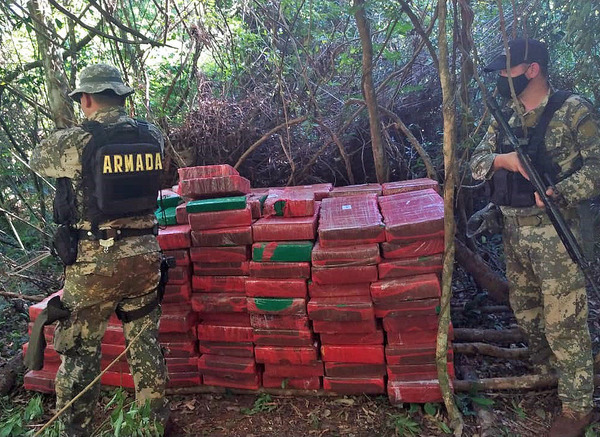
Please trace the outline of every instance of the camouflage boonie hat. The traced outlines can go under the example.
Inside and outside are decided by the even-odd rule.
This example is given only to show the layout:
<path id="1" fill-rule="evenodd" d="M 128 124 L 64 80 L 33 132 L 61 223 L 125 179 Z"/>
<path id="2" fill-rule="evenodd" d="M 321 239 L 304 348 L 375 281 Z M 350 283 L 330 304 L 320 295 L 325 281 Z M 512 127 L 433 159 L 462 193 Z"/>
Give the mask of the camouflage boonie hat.
<path id="1" fill-rule="evenodd" d="M 120 71 L 114 67 L 107 64 L 94 64 L 83 69 L 80 74 L 79 86 L 68 95 L 76 101 L 80 101 L 81 95 L 83 93 L 95 94 L 109 89 L 114 91 L 117 95 L 125 97 L 133 93 L 134 89 L 124 84 L 122 78 Z"/>

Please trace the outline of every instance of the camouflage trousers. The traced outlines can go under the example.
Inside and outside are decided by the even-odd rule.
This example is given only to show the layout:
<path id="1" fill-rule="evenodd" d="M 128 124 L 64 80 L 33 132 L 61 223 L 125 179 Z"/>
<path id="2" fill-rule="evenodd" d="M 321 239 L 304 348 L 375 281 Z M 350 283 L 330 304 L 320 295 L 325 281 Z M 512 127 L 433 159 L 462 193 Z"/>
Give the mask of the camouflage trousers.
<path id="1" fill-rule="evenodd" d="M 54 343 L 55 349 L 61 356 L 61 364 L 56 377 L 55 386 L 57 398 L 57 409 L 61 408 L 82 391 L 101 371 L 101 342 L 111 316 L 117 307 L 124 311 L 132 311 L 141 308 L 154 299 L 160 275 L 160 254 L 155 252 L 115 260 L 108 270 L 104 264 L 101 275 L 92 263 L 77 263 L 67 268 L 62 303 L 73 312 L 68 320 L 59 322 L 55 330 Z M 134 381 L 137 401 L 139 405 L 149 402 L 156 419 L 164 423 L 167 419 L 168 411 L 164 394 L 167 381 L 166 365 L 158 339 L 158 330 L 161 311 L 158 305 L 150 314 L 122 325 L 127 346 L 144 329 L 143 333 L 132 345 L 127 354 L 127 359 Z M 60 418 L 68 437 L 88 436 L 92 434 L 92 424 L 100 389 L 98 382 L 64 412 Z"/>
<path id="2" fill-rule="evenodd" d="M 581 271 L 569 256 L 557 233 L 545 214 L 524 218 L 504 218 L 505 223 L 503 236 L 507 278 L 509 282 L 510 302 L 518 323 L 528 340 L 532 361 L 537 368 L 554 367 L 558 373 L 558 394 L 564 408 L 587 413 L 593 406 L 593 366 L 590 335 L 587 323 L 588 309 L 584 278 Z M 574 219 L 569 223 L 574 234 L 578 236 L 578 224 Z"/>

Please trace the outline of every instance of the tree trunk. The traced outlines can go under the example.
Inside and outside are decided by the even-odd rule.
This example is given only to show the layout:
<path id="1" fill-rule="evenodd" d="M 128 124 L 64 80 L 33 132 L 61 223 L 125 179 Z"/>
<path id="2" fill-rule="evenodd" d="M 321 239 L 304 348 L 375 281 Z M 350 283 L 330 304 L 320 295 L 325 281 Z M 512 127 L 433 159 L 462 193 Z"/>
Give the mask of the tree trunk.
<path id="1" fill-rule="evenodd" d="M 359 32 L 363 52 L 362 57 L 362 86 L 364 98 L 368 109 L 372 148 L 377 179 L 380 184 L 389 181 L 389 170 L 383 143 L 376 94 L 373 82 L 372 71 L 373 50 L 370 31 L 365 9 L 365 0 L 354 0 L 353 4 L 354 14 Z"/>

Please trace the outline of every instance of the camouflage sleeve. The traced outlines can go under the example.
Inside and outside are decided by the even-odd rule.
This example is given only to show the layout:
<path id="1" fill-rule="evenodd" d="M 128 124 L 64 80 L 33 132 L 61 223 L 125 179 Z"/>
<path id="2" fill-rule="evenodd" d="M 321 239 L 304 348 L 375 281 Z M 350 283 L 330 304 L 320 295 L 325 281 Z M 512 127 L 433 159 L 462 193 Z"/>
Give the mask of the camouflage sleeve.
<path id="1" fill-rule="evenodd" d="M 490 179 L 493 174 L 492 166 L 496 156 L 497 124 L 493 120 L 479 145 L 475 148 L 470 161 L 470 165 L 473 178 L 477 180 L 483 180 Z"/>
<path id="2" fill-rule="evenodd" d="M 577 96 L 570 120 L 570 127 L 575 149 L 571 152 L 580 156 L 582 167 L 555 185 L 568 205 L 575 205 L 580 202 L 594 197 L 600 194 L 600 153 L 600 118 L 588 102 Z"/>
<path id="3" fill-rule="evenodd" d="M 41 142 L 33 151 L 30 160 L 30 165 L 33 170 L 47 177 L 59 178 L 64 177 L 74 178 L 77 174 L 81 172 L 81 151 L 83 147 L 89 140 L 90 134 L 79 128 L 69 128 L 60 130 L 53 133 Z"/>

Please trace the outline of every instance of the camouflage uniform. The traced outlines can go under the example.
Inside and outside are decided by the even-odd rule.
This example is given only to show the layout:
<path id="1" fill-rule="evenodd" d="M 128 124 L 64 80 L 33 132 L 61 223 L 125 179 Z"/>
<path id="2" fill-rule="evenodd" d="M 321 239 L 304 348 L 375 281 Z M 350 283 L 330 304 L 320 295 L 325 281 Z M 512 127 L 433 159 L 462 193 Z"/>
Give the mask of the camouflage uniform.
<path id="1" fill-rule="evenodd" d="M 101 341 L 110 317 L 117 307 L 124 311 L 132 311 L 143 307 L 155 298 L 160 275 L 160 250 L 155 235 L 144 235 L 119 239 L 105 252 L 98 241 L 79 240 L 77 263 L 66 267 L 63 303 L 72 313 L 69 319 L 58 323 L 54 336 L 54 345 L 62 360 L 56 379 L 57 409 L 61 408 L 78 394 L 100 373 Z M 127 357 L 134 380 L 137 403 L 142 404 L 149 401 L 158 419 L 164 423 L 168 412 L 164 395 L 167 379 L 165 361 L 157 338 L 161 307 L 156 307 L 150 314 L 128 323 L 122 323 L 127 345 L 147 325 L 144 331 L 128 352 Z M 92 136 L 80 127 L 58 130 L 45 140 L 33 151 L 30 161 L 31 168 L 47 177 L 71 177 L 81 218 L 83 203 L 81 158 L 83 149 Z M 91 426 L 100 388 L 98 384 L 72 405 L 61 417 L 68 436 L 89 436 L 92 431 Z M 110 88 L 122 96 L 133 90 L 120 83 L 120 75 L 115 68 L 99 64 L 82 70 L 80 87 L 71 94 L 78 101 L 78 92 L 97 92 Z M 128 228 L 145 229 L 154 227 L 155 219 L 152 215 L 124 218 L 102 223 L 99 229 L 116 228 Z M 104 124 L 121 123 L 133 123 L 122 106 L 100 109 L 88 118 Z M 150 125 L 150 133 L 163 144 L 162 133 L 154 126 Z M 81 219 L 76 227 L 89 230 L 91 226 L 89 222 Z M 85 86 L 85 77 L 95 79 L 91 85 Z"/>
<path id="2" fill-rule="evenodd" d="M 507 276 L 510 286 L 510 303 L 518 322 L 528 339 L 533 362 L 540 371 L 551 362 L 558 372 L 559 380 L 558 393 L 564 407 L 586 414 L 593 406 L 593 369 L 590 336 L 587 324 L 587 299 L 583 274 L 569 256 L 547 215 L 536 206 L 520 208 L 501 206 L 504 219 L 503 237 Z M 577 209 L 580 202 L 600 194 L 600 135 L 599 120 L 591 105 L 579 96 L 572 95 L 553 116 L 545 135 L 546 149 L 553 161 L 560 166 L 556 188 L 560 194 L 559 205 L 575 236 L 579 239 Z M 493 174 L 492 166 L 495 156 L 498 127 L 494 120 L 471 158 L 472 177 L 479 180 L 490 179 Z M 548 101 L 549 94 L 539 106 L 523 115 L 525 128 L 533 128 L 538 121 Z M 516 111 L 508 123 L 513 127 L 521 126 L 521 120 Z"/>

